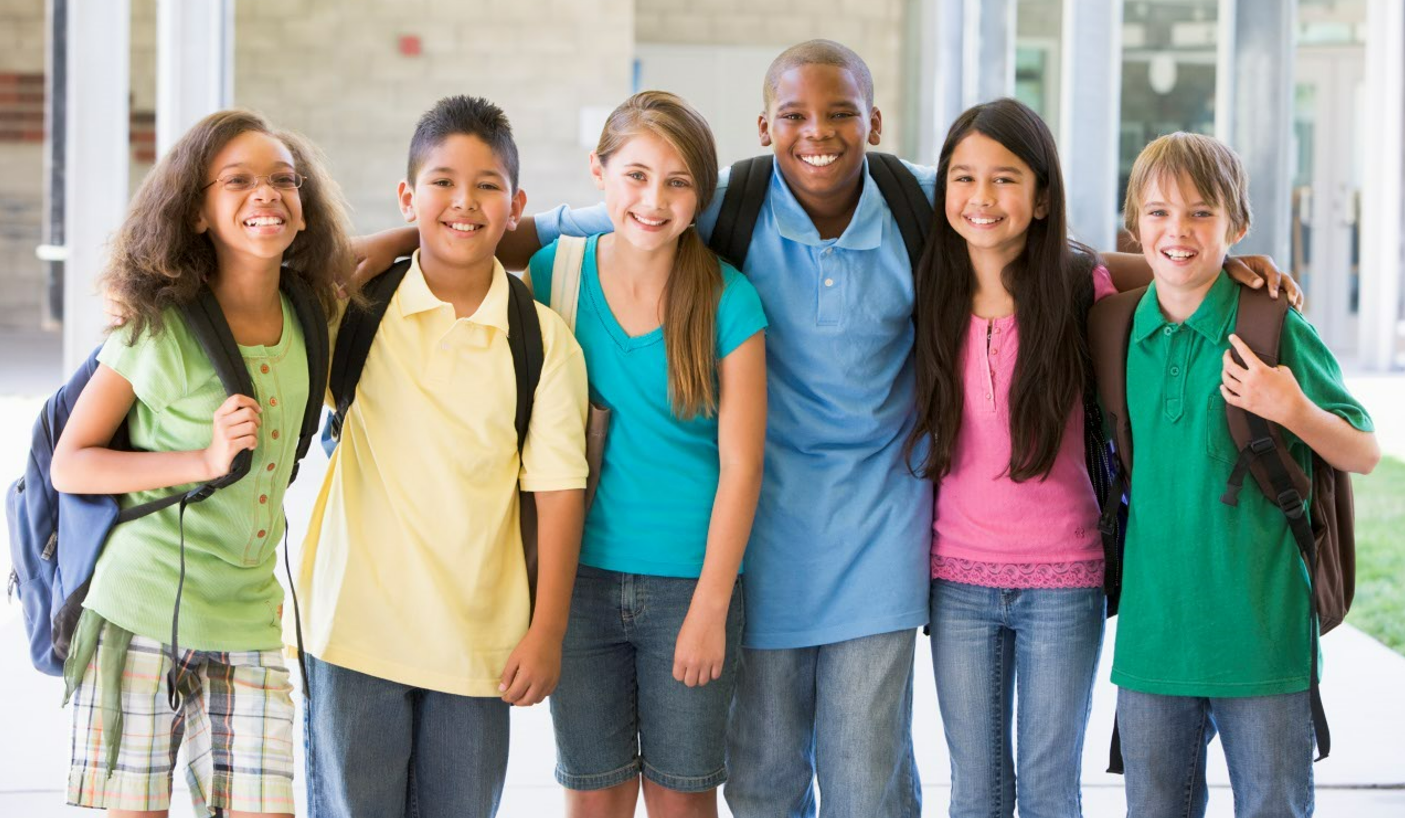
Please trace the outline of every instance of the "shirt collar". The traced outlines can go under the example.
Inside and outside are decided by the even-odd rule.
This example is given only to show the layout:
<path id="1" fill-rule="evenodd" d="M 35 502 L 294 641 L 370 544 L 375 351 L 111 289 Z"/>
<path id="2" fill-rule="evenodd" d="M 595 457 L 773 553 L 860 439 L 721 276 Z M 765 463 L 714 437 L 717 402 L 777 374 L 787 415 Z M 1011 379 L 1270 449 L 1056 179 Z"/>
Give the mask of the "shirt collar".
<path id="1" fill-rule="evenodd" d="M 848 250 L 871 250 L 880 246 L 888 209 L 868 172 L 868 160 L 866 156 L 861 171 L 862 191 L 850 223 L 834 244 Z M 810 246 L 823 246 L 831 240 L 822 239 L 812 221 L 786 182 L 778 163 L 774 163 L 769 200 L 778 231 L 783 238 Z"/>
<path id="2" fill-rule="evenodd" d="M 425 280 L 419 263 L 420 253 L 417 249 L 411 259 L 411 265 L 397 293 L 397 299 L 401 316 L 405 317 L 442 308 L 453 314 L 453 306 L 436 297 Z M 506 279 L 507 273 L 499 261 L 495 258 L 491 284 L 489 289 L 476 311 L 465 319 L 476 324 L 493 327 L 504 332 L 508 331 L 507 322 L 508 284 Z"/>
<path id="3" fill-rule="evenodd" d="M 1237 311 L 1238 287 L 1222 269 L 1216 280 L 1195 312 L 1184 322 L 1184 326 L 1197 332 L 1213 343 L 1220 344 L 1225 340 Z M 1172 323 L 1163 316 L 1156 295 L 1156 285 L 1153 281 L 1135 310 L 1130 340 L 1138 344 L 1164 326 Z"/>

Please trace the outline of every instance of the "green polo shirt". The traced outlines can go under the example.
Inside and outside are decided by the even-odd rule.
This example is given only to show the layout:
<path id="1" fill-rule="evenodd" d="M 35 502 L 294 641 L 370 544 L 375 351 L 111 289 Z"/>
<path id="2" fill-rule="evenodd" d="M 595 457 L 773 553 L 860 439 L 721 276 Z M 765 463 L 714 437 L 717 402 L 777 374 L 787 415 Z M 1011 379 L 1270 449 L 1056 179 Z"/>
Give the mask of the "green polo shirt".
<path id="1" fill-rule="evenodd" d="M 1236 507 L 1219 501 L 1239 452 L 1228 430 L 1220 387 L 1224 352 L 1229 348 L 1241 289 L 1223 271 L 1196 312 L 1182 324 L 1169 323 L 1162 315 L 1153 283 L 1135 311 L 1128 348 L 1127 373 L 1128 412 L 1136 441 L 1122 593 L 1112 679 L 1119 686 L 1150 694 L 1215 697 L 1257 696 L 1298 692 L 1308 689 L 1311 627 L 1307 573 L 1281 510 L 1266 499 L 1252 478 L 1247 478 Z M 1366 411 L 1345 389 L 1337 362 L 1309 322 L 1290 309 L 1280 341 L 1280 362 L 1292 371 L 1308 399 L 1366 432 L 1374 429 Z M 1310 469 L 1311 450 L 1285 429 L 1290 452 L 1305 470 Z"/>
<path id="2" fill-rule="evenodd" d="M 274 346 L 239 346 L 263 413 L 250 472 L 244 478 L 186 509 L 184 521 L 186 576 L 182 595 L 179 638 L 182 649 L 225 651 L 275 649 L 282 646 L 280 614 L 283 592 L 275 577 L 276 547 L 285 529 L 282 502 L 293 464 L 309 387 L 304 337 L 291 304 L 284 295 L 282 336 Z M 188 451 L 206 448 L 212 440 L 212 416 L 227 396 L 210 361 L 175 309 L 165 312 L 163 332 L 132 338 L 130 332 L 113 332 L 98 359 L 130 382 L 137 399 L 126 419 L 133 447 L 151 451 Z M 98 560 L 84 606 L 127 631 L 168 644 L 180 567 L 179 506 L 173 506 L 113 528 Z M 174 488 L 121 496 L 123 508 L 149 501 L 173 492 Z"/>

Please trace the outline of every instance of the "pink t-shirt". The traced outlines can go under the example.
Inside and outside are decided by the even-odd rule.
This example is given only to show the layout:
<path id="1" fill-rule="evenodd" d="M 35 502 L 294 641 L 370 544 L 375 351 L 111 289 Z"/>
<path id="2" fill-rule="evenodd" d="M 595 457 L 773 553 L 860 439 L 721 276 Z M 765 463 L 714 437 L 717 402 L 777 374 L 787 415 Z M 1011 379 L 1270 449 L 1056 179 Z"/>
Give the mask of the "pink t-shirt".
<path id="1" fill-rule="evenodd" d="M 932 577 L 997 587 L 1093 587 L 1102 583 L 1102 547 L 1097 525 L 1099 509 L 1085 465 L 1084 408 L 1081 399 L 1071 411 L 1053 468 L 1045 480 L 1032 479 L 1017 483 L 1006 475 L 1011 453 L 1009 397 L 1019 346 L 1018 323 L 1014 315 L 995 319 L 972 317 L 963 354 L 965 393 L 962 424 L 954 445 L 950 473 L 943 478 L 936 494 L 932 554 Z M 1094 272 L 1095 300 L 1116 293 L 1108 271 L 1099 265 Z"/>

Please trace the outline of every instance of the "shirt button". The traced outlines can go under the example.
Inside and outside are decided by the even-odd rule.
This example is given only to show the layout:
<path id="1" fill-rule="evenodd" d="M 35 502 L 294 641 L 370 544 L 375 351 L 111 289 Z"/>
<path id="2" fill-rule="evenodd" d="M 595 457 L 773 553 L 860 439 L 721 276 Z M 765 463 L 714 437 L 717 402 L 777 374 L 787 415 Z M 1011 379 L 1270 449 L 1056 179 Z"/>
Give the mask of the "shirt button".
<path id="1" fill-rule="evenodd" d="M 261 529 L 257 532 L 257 536 L 260 538 L 264 538 L 266 535 L 266 530 L 262 529 Z"/>
<path id="2" fill-rule="evenodd" d="M 271 435 L 272 439 L 277 440 L 280 436 L 279 430 L 272 430 Z"/>
<path id="3" fill-rule="evenodd" d="M 832 287 L 834 283 L 833 279 L 826 279 L 824 283 L 826 287 Z"/>
<path id="4" fill-rule="evenodd" d="M 266 363 L 261 365 L 260 369 L 261 373 L 266 374 L 270 371 L 270 368 Z"/>
<path id="5" fill-rule="evenodd" d="M 1001 331 L 999 327 L 996 327 L 992 329 L 994 333 L 997 334 Z"/>
<path id="6" fill-rule="evenodd" d="M 259 499 L 259 503 L 262 504 L 266 504 L 267 500 L 267 495 L 260 495 Z"/>
<path id="7" fill-rule="evenodd" d="M 275 407 L 278 405 L 276 397 L 271 397 L 269 400 L 269 405 Z"/>
<path id="8" fill-rule="evenodd" d="M 993 401 L 993 395 L 989 392 L 986 396 L 986 397 L 988 401 Z"/>
<path id="9" fill-rule="evenodd" d="M 998 349 L 994 348 L 991 349 L 991 354 L 998 354 Z"/>
<path id="10" fill-rule="evenodd" d="M 275 464 L 270 462 L 267 466 L 267 471 L 273 472 L 275 468 Z"/>
<path id="11" fill-rule="evenodd" d="M 823 251 L 823 255 L 827 256 L 832 255 L 833 251 L 833 248 L 827 248 Z"/>
<path id="12" fill-rule="evenodd" d="M 1180 368 L 1177 366 L 1172 366 L 1169 371 L 1172 376 L 1178 376 L 1180 373 Z"/>
<path id="13" fill-rule="evenodd" d="M 1166 326 L 1163 331 L 1164 335 L 1169 336 L 1173 335 L 1175 331 L 1175 326 Z"/>

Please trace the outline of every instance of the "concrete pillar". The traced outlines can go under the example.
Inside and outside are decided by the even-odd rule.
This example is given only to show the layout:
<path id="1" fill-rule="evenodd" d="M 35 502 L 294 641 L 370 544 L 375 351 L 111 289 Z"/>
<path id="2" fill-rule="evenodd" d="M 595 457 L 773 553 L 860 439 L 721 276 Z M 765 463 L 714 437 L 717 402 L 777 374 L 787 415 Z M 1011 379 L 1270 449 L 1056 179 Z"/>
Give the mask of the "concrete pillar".
<path id="1" fill-rule="evenodd" d="M 1359 334 L 1360 365 L 1370 369 L 1385 370 L 1396 366 L 1396 351 L 1401 335 L 1402 275 L 1405 271 L 1405 155 L 1401 155 L 1405 139 L 1405 5 L 1398 0 L 1369 0 L 1367 16 L 1364 110 L 1371 112 L 1365 132 L 1365 155 L 1370 157 L 1367 173 L 1363 173 Z"/>
<path id="2" fill-rule="evenodd" d="M 65 372 L 73 369 L 101 342 L 108 320 L 95 285 L 104 265 L 107 242 L 121 223 L 128 199 L 130 151 L 129 146 L 129 53 L 130 13 L 129 0 L 68 0 L 67 58 L 65 218 L 64 351 Z"/>
<path id="3" fill-rule="evenodd" d="M 156 129 L 158 156 L 164 153 L 188 128 L 205 115 L 230 106 L 233 100 L 233 54 L 234 0 L 158 0 Z"/>
<path id="4" fill-rule="evenodd" d="M 1236 252 L 1270 254 L 1281 267 L 1289 262 L 1291 250 L 1291 211 L 1293 106 L 1296 0 L 1223 0 L 1220 4 L 1220 42 L 1217 75 L 1216 134 L 1235 148 L 1244 161 L 1249 175 L 1254 224 L 1247 238 L 1236 247 Z"/>
<path id="5" fill-rule="evenodd" d="M 963 89 L 964 43 L 964 3 L 960 0 L 909 0 L 907 7 L 907 92 L 908 108 L 904 138 L 910 159 L 924 165 L 935 165 L 947 131 L 954 120 L 964 109 Z"/>
<path id="6" fill-rule="evenodd" d="M 1099 250 L 1115 250 L 1118 224 L 1118 176 L 1122 58 L 1123 0 L 1066 0 L 1063 4 L 1059 144 L 1067 191 L 1070 234 Z"/>
<path id="7" fill-rule="evenodd" d="M 966 0 L 963 14 L 964 32 L 963 108 L 1013 94 L 1015 68 L 1016 0 Z"/>

